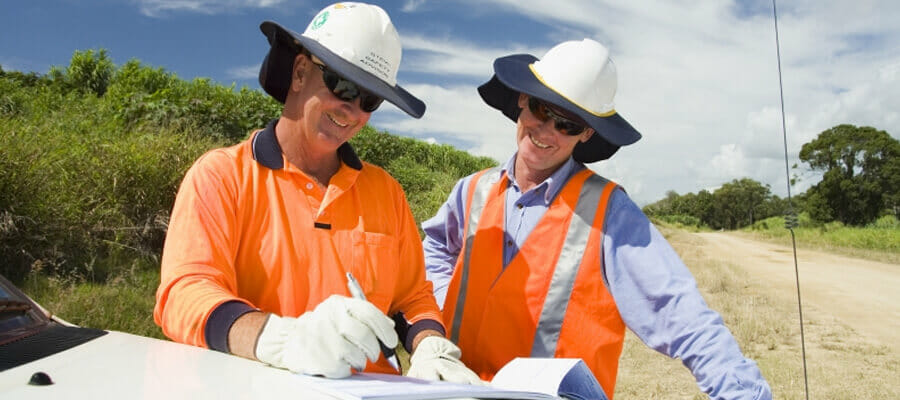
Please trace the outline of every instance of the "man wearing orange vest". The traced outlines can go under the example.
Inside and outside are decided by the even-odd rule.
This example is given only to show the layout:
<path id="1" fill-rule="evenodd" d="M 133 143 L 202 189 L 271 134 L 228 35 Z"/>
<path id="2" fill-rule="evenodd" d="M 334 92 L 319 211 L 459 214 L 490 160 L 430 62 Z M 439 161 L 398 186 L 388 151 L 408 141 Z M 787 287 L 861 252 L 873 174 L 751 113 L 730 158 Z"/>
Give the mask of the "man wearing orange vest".
<path id="1" fill-rule="evenodd" d="M 714 399 L 771 399 L 771 390 L 754 362 L 745 357 L 718 314 L 707 307 L 684 263 L 622 188 L 587 169 L 584 164 L 607 159 L 623 146 L 636 142 L 642 136 L 615 111 L 613 100 L 617 83 L 616 71 L 606 47 L 591 39 L 557 44 L 541 59 L 523 53 L 495 59 L 493 78 L 478 89 L 483 100 L 516 123 L 517 152 L 503 165 L 471 175 L 458 182 L 437 215 L 424 223 L 427 277 L 433 281 L 449 337 L 462 349 L 462 361 L 487 381 L 513 357 L 583 358 L 608 397 L 612 398 L 626 326 L 637 334 L 645 344 L 666 355 L 679 358 L 694 375 L 700 388 Z"/>
<path id="2" fill-rule="evenodd" d="M 195 162 L 181 184 L 171 217 L 164 249 L 154 319 L 173 340 L 238 355 L 297 372 L 336 378 L 351 375 L 351 368 L 396 373 L 381 352 L 379 342 L 392 349 L 401 339 L 413 356 L 409 374 L 420 377 L 478 383 L 479 379 L 458 360 L 458 349 L 446 339 L 431 284 L 425 280 L 421 245 L 415 223 L 400 185 L 381 168 L 360 161 L 348 142 L 366 123 L 384 99 L 417 119 L 423 115 L 426 105 L 395 83 L 402 52 L 399 37 L 387 14 L 380 7 L 359 3 L 336 3 L 319 12 L 301 36 L 267 20 L 260 27 L 271 47 L 260 69 L 260 82 L 265 91 L 284 104 L 281 117 L 236 146 L 210 151 Z M 406 337 L 399 339 L 389 315 L 402 312 L 412 325 Z"/>

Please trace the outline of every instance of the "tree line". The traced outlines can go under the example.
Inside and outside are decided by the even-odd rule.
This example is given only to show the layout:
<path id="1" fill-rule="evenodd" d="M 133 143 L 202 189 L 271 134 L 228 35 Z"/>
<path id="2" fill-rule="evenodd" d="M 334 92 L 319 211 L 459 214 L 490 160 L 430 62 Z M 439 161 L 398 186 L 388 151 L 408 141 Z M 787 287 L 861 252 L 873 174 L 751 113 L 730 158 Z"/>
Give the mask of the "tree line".
<path id="1" fill-rule="evenodd" d="M 838 222 L 851 226 L 865 226 L 884 216 L 897 217 L 900 212 L 900 142 L 884 131 L 871 127 L 842 124 L 823 131 L 813 140 L 803 145 L 799 154 L 803 166 L 794 165 L 794 169 L 803 169 L 810 174 L 821 174 L 822 179 L 805 192 L 793 197 L 793 204 L 771 193 L 770 187 L 749 178 L 736 179 L 711 192 L 707 190 L 680 195 L 673 191 L 668 192 L 665 198 L 644 207 L 644 212 L 650 216 L 691 226 L 704 226 L 716 229 L 738 229 L 770 217 L 794 213 L 806 213 L 814 223 Z"/>

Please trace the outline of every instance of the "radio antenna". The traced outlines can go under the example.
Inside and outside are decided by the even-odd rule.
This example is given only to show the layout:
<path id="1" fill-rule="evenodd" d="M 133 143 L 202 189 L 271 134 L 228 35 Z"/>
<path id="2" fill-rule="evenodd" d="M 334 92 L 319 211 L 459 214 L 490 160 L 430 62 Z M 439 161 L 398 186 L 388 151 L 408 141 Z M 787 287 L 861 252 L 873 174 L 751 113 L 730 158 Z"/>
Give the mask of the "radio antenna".
<path id="1" fill-rule="evenodd" d="M 805 341 L 800 288 L 796 241 L 794 228 L 798 226 L 798 221 L 796 212 L 794 209 L 791 196 L 791 182 L 789 168 L 786 126 L 786 121 L 784 109 L 784 103 L 780 49 L 780 45 L 777 20 L 777 11 L 776 0 L 772 0 L 773 6 L 773 14 L 779 82 L 779 86 L 784 153 L 787 190 L 788 209 L 785 218 L 785 226 L 790 232 L 793 250 L 794 264 L 800 325 L 801 346 L 806 400 L 809 400 L 809 390 L 807 372 L 807 367 L 805 349 Z"/>

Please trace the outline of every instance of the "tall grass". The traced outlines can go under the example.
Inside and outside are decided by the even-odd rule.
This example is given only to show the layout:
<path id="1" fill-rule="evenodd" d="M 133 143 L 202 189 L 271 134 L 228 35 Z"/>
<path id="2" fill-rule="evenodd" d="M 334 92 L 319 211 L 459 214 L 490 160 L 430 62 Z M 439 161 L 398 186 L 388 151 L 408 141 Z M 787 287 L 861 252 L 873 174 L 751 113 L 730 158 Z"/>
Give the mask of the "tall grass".
<path id="1" fill-rule="evenodd" d="M 850 227 L 837 222 L 818 224 L 811 222 L 806 214 L 801 214 L 799 220 L 799 227 L 793 228 L 799 247 L 823 250 L 879 261 L 900 264 L 900 224 L 896 217 L 890 215 L 882 217 L 865 227 Z M 741 231 L 759 239 L 785 243 L 785 239 L 789 238 L 790 231 L 784 228 L 784 217 L 773 217 L 759 222 Z"/>
<path id="2" fill-rule="evenodd" d="M 0 167 L 5 171 L 0 209 L 8 222 L 0 234 L 0 246 L 7 257 L 1 271 L 16 281 L 26 274 L 34 263 L 42 264 L 46 273 L 77 273 L 89 278 L 95 276 L 101 281 L 120 264 L 136 257 L 155 257 L 161 245 L 171 203 L 181 177 L 193 158 L 215 145 L 214 141 L 193 136 L 188 132 L 165 132 L 145 130 L 123 131 L 112 129 L 102 120 L 93 119 L 84 102 L 73 102 L 73 107 L 65 107 L 41 120 L 8 121 L 0 138 Z"/>
<path id="3" fill-rule="evenodd" d="M 147 124 L 123 126 L 105 99 L 92 92 L 72 89 L 70 80 L 15 74 L 2 74 L 0 80 L 5 107 L 0 115 L 0 209 L 0 255 L 4 260 L 0 272 L 15 282 L 19 282 L 34 269 L 51 276 L 79 277 L 101 283 L 127 268 L 135 258 L 153 260 L 158 257 L 168 216 L 178 183 L 192 160 L 208 149 L 223 144 L 221 140 L 186 129 L 179 130 Z M 113 88 L 121 87 L 114 81 Z"/>
<path id="4" fill-rule="evenodd" d="M 76 276 L 72 277 L 32 273 L 23 281 L 22 290 L 46 309 L 68 322 L 81 326 L 126 332 L 149 337 L 164 338 L 160 329 L 153 321 L 152 313 L 155 302 L 155 292 L 159 282 L 159 273 L 150 265 L 137 261 L 126 269 L 120 269 L 115 276 L 109 276 L 105 282 L 93 282 Z"/>

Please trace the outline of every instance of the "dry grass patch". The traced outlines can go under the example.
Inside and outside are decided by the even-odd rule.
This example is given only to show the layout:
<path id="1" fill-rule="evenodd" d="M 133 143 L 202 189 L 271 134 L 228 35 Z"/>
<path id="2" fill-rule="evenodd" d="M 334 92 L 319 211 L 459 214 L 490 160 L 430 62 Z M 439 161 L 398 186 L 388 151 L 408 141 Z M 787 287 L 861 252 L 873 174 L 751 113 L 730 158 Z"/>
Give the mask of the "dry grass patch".
<path id="1" fill-rule="evenodd" d="M 701 251 L 701 239 L 687 232 L 663 228 L 663 232 L 691 270 L 707 303 L 720 313 L 746 355 L 756 361 L 777 399 L 805 399 L 798 309 L 796 295 L 790 296 L 772 290 L 763 278 L 751 276 L 752 266 L 735 265 L 711 259 Z M 825 310 L 804 306 L 806 349 L 810 398 L 823 399 L 900 399 L 897 380 L 900 358 L 884 346 L 868 342 L 851 328 L 837 320 Z M 616 397 L 620 399 L 705 399 L 688 370 L 677 360 L 671 360 L 648 348 L 629 331 L 620 365 Z"/>

